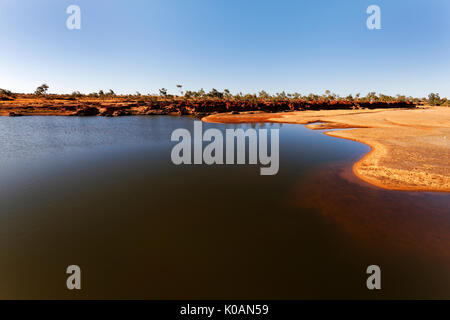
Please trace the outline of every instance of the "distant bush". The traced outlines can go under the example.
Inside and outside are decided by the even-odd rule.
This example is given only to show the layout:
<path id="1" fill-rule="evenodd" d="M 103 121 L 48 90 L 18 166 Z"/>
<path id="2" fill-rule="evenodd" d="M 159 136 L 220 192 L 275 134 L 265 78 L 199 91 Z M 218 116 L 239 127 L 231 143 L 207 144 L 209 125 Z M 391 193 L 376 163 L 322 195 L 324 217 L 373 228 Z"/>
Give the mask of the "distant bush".
<path id="1" fill-rule="evenodd" d="M 441 100 L 439 94 L 440 93 L 430 93 L 428 96 L 428 104 L 432 106 L 437 106 L 441 105 Z"/>
<path id="2" fill-rule="evenodd" d="M 446 98 L 442 98 L 441 101 L 440 100 L 442 106 L 450 106 L 450 100 L 449 100 Z"/>
<path id="3" fill-rule="evenodd" d="M 2 95 L 9 96 L 13 96 L 13 94 L 10 90 L 2 89 L 0 87 L 0 94 Z"/>
<path id="4" fill-rule="evenodd" d="M 15 94 L 10 91 L 11 90 L 1 89 L 0 87 L 0 100 L 14 100 L 15 96 Z"/>
<path id="5" fill-rule="evenodd" d="M 72 91 L 71 97 L 74 98 L 79 98 L 83 96 L 79 91 L 74 91 L 73 93 Z"/>
<path id="6" fill-rule="evenodd" d="M 50 87 L 46 84 L 42 84 L 41 86 L 37 87 L 35 91 L 35 95 L 39 96 L 44 95 L 46 94 L 49 88 Z"/>
<path id="7" fill-rule="evenodd" d="M 224 94 L 223 93 L 219 91 L 214 88 L 207 94 L 208 97 L 215 98 L 223 98 Z"/>
<path id="8" fill-rule="evenodd" d="M 167 90 L 166 88 L 163 88 L 159 89 L 159 92 L 160 96 L 165 97 L 167 96 Z"/>
<path id="9" fill-rule="evenodd" d="M 236 103 L 244 105 L 251 105 L 257 107 L 263 105 L 282 105 L 288 109 L 296 108 L 294 106 L 302 106 L 322 104 L 325 106 L 331 105 L 333 107 L 341 105 L 349 106 L 353 105 L 355 108 L 380 106 L 384 105 L 393 107 L 397 105 L 423 105 L 427 104 L 435 106 L 439 105 L 444 106 L 450 106 L 450 101 L 446 98 L 440 98 L 439 93 L 430 93 L 428 97 L 418 98 L 399 94 L 392 96 L 374 92 L 369 92 L 364 97 L 359 93 L 341 97 L 327 89 L 323 94 L 308 94 L 303 95 L 296 92 L 292 93 L 283 91 L 274 94 L 262 90 L 257 93 L 231 93 L 228 89 L 220 90 L 213 88 L 208 92 L 203 89 L 195 91 L 186 90 L 182 92 L 182 85 L 176 85 L 180 95 L 175 95 L 169 94 L 167 89 L 163 88 L 159 89 L 159 93 L 145 95 L 138 92 L 134 94 L 121 94 L 117 95 L 112 89 L 105 92 L 101 90 L 97 93 L 83 94 L 76 90 L 70 94 L 48 94 L 49 85 L 43 84 L 35 90 L 34 94 L 15 94 L 8 90 L 0 89 L 0 100 L 12 100 L 17 97 L 35 98 L 37 96 L 44 96 L 48 100 L 54 99 L 59 100 L 67 99 L 74 100 L 84 97 L 106 99 L 121 99 L 125 102 L 133 102 L 137 101 L 143 104 L 147 103 L 151 104 L 174 105 L 178 103 L 209 104 L 217 104 L 221 106 L 232 105 Z"/>

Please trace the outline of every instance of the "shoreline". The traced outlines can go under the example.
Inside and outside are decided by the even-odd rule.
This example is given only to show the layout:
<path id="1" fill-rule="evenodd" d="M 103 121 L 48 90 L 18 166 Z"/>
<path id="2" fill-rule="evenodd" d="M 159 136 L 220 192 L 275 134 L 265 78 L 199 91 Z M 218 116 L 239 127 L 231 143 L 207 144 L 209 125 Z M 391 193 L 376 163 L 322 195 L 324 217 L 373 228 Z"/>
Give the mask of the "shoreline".
<path id="1" fill-rule="evenodd" d="M 18 117 L 23 116 L 99 116 L 106 117 L 159 115 L 188 116 L 197 118 L 207 122 L 224 123 L 272 122 L 279 123 L 301 124 L 312 130 L 324 130 L 326 135 L 366 144 L 372 149 L 353 165 L 353 173 L 360 179 L 378 187 L 392 190 L 417 191 L 450 192 L 450 165 L 446 163 L 450 156 L 450 107 L 442 107 L 416 106 L 410 103 L 392 102 L 352 102 L 344 100 L 327 101 L 323 100 L 310 101 L 298 99 L 278 100 L 262 99 L 255 101 L 220 99 L 211 98 L 195 99 L 149 97 L 145 98 L 127 97 L 95 98 L 85 97 L 77 99 L 64 96 L 35 97 L 28 95 L 20 95 L 12 100 L 0 101 L 0 116 Z M 338 129 L 331 131 L 326 129 Z"/>
<path id="2" fill-rule="evenodd" d="M 450 192 L 450 165 L 448 161 L 450 157 L 450 107 L 423 107 L 422 108 L 406 109 L 345 110 L 305 111 L 288 113 L 228 114 L 221 114 L 211 115 L 201 119 L 206 122 L 226 123 L 270 122 L 279 123 L 301 124 L 312 130 L 341 129 L 348 129 L 344 130 L 324 131 L 326 135 L 366 144 L 371 150 L 352 165 L 354 176 L 370 184 L 384 189 L 402 191 L 439 192 Z"/>
<path id="3" fill-rule="evenodd" d="M 14 98 L 0 97 L 0 116 L 31 116 L 35 115 L 44 116 L 98 116 L 113 117 L 133 115 L 187 115 L 202 117 L 213 114 L 232 112 L 234 115 L 243 112 L 265 112 L 269 113 L 316 110 L 355 110 L 389 108 L 410 108 L 416 105 L 410 101 L 352 101 L 343 99 L 333 100 L 313 100 L 288 98 L 245 100 L 246 99 L 214 98 L 209 97 L 203 98 L 163 97 L 154 96 L 140 97 L 117 96 L 100 98 L 90 97 L 84 97 L 78 98 L 65 95 L 60 96 L 56 95 L 44 96 L 20 95 Z"/>

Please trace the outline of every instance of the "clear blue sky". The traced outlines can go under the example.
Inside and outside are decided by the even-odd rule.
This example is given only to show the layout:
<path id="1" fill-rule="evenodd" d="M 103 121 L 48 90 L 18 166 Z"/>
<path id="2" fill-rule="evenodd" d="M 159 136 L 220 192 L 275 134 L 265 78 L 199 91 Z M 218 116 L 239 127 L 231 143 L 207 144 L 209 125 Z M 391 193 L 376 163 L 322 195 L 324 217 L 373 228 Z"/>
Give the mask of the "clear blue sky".
<path id="1" fill-rule="evenodd" d="M 161 86 L 177 93 L 176 84 L 182 84 L 185 90 L 210 89 L 229 89 L 233 92 L 256 92 L 262 89 L 272 93 L 279 92 L 322 93 L 328 89 L 340 95 L 360 93 L 365 94 L 369 91 L 420 96 L 433 92 L 450 97 L 450 1 L 446 0 L 303 0 L 115 0 L 0 0 L 0 87 L 19 92 L 32 92 L 39 85 L 45 82 L 50 86 L 50 92 L 89 92 L 112 89 L 117 93 L 156 93 Z M 74 3 L 81 7 L 82 29 L 70 31 L 66 27 L 66 7 Z M 380 5 L 382 29 L 370 31 L 366 27 L 366 8 L 372 4 Z"/>

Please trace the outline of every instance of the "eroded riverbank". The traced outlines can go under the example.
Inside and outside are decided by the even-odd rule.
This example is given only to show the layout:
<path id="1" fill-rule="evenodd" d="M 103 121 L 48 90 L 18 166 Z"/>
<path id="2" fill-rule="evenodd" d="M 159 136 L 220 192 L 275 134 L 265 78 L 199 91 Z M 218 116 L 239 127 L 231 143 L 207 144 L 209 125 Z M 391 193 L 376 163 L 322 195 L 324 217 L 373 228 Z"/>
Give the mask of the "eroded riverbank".
<path id="1" fill-rule="evenodd" d="M 347 100 L 315 100 L 295 98 L 261 99 L 237 99 L 208 97 L 194 98 L 167 96 L 125 96 L 77 97 L 69 95 L 57 95 L 39 96 L 22 94 L 14 97 L 0 97 L 0 116 L 31 116 L 35 115 L 44 116 L 100 116 L 111 117 L 135 115 L 188 115 L 202 117 L 211 114 L 230 112 L 236 113 L 245 112 L 276 112 L 306 110 L 339 110 L 394 108 L 406 108 L 416 106 L 412 101 L 373 101 L 357 100 L 353 101 Z"/>

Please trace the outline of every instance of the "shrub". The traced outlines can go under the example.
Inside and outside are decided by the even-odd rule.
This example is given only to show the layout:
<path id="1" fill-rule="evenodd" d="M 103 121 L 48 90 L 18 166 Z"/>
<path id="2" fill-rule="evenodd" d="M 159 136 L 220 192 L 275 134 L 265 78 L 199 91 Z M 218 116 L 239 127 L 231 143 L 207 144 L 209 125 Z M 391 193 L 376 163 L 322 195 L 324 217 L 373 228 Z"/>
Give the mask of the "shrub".
<path id="1" fill-rule="evenodd" d="M 39 96 L 41 95 L 45 95 L 47 92 L 49 88 L 50 87 L 46 84 L 42 84 L 41 86 L 37 87 L 35 91 L 35 95 Z"/>

